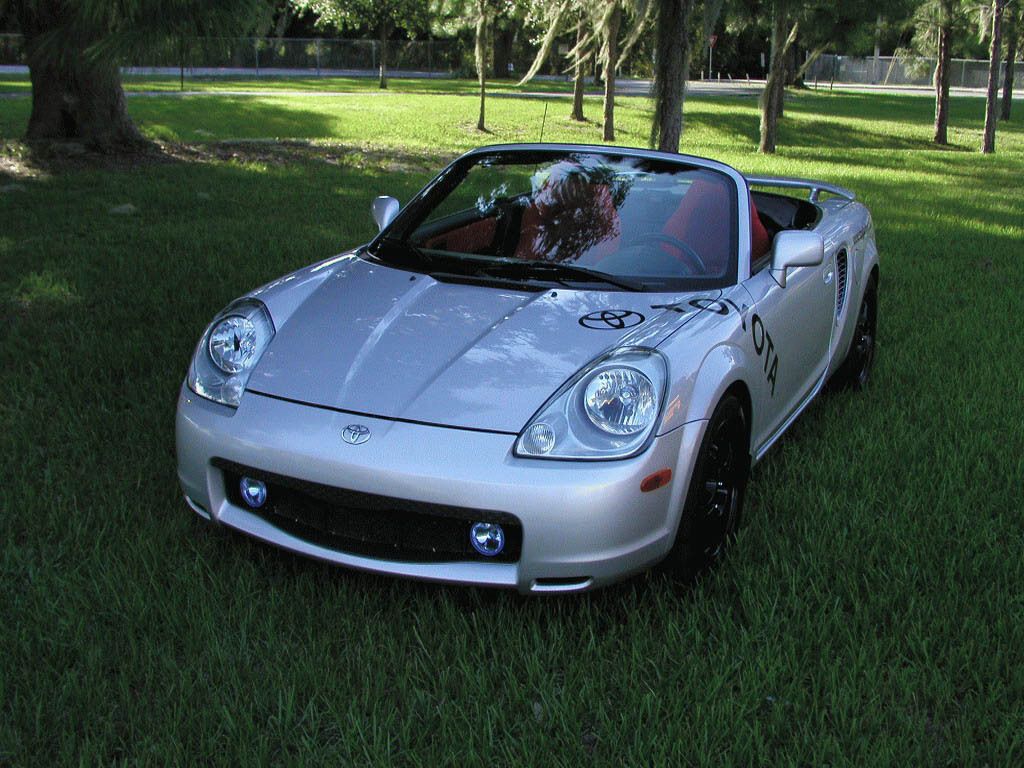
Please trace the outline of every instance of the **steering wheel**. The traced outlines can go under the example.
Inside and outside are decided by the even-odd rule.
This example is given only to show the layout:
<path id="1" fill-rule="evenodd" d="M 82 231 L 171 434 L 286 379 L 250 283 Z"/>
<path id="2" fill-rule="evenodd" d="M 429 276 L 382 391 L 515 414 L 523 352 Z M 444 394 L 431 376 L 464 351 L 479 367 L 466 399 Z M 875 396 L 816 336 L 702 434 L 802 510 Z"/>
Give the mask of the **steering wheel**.
<path id="1" fill-rule="evenodd" d="M 640 236 L 634 241 L 635 245 L 654 243 L 667 245 L 677 250 L 684 261 L 687 261 L 692 273 L 698 275 L 707 274 L 707 267 L 695 250 L 681 240 L 670 235 L 658 232 L 651 232 Z"/>

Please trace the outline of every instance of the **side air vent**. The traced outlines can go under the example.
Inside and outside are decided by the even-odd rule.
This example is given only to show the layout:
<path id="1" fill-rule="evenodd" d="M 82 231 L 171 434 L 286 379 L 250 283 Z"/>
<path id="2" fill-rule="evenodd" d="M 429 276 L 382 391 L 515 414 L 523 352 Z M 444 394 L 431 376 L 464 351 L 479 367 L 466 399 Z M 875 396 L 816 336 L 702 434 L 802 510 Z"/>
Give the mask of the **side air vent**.
<path id="1" fill-rule="evenodd" d="M 845 303 L 847 290 L 848 278 L 848 259 L 847 252 L 844 250 L 838 253 L 836 259 L 836 269 L 837 273 L 836 288 L 836 318 L 840 317 Z"/>

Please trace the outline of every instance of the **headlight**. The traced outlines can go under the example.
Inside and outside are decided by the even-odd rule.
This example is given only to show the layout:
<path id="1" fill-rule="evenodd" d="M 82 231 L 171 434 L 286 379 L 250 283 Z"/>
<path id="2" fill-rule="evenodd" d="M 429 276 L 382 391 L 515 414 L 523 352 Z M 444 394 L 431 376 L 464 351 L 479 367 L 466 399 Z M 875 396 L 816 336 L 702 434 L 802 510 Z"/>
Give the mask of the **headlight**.
<path id="1" fill-rule="evenodd" d="M 657 425 L 667 379 L 667 366 L 661 354 L 651 349 L 630 348 L 616 351 L 587 366 L 561 388 L 533 418 L 517 439 L 514 452 L 519 457 L 562 459 L 620 459 L 637 455 L 647 447 Z"/>
<path id="2" fill-rule="evenodd" d="M 200 340 L 189 368 L 188 387 L 198 395 L 229 406 L 237 407 L 250 375 L 276 331 L 269 313 L 263 303 L 254 299 L 241 299 L 233 303 L 217 315 Z"/>
<path id="3" fill-rule="evenodd" d="M 634 435 L 646 429 L 653 421 L 656 411 L 657 400 L 652 383 L 648 377 L 638 370 L 625 367 L 616 367 L 601 371 L 590 378 L 583 396 L 586 413 L 595 426 L 610 434 L 623 436 Z"/>

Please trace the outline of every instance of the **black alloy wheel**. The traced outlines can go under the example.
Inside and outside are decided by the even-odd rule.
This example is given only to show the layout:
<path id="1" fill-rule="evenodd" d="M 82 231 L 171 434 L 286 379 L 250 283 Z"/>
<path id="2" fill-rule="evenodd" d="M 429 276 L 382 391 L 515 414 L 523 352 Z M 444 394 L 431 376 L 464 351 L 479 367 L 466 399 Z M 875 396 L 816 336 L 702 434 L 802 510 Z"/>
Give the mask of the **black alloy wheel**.
<path id="1" fill-rule="evenodd" d="M 854 335 L 853 344 L 857 363 L 853 380 L 854 386 L 858 389 L 863 389 L 869 382 L 875 355 L 877 324 L 876 294 L 872 287 L 866 294 L 860 309 Z"/>
<path id="2" fill-rule="evenodd" d="M 851 344 L 846 358 L 834 375 L 832 386 L 836 389 L 848 388 L 859 391 L 867 387 L 870 380 L 877 350 L 877 282 L 873 277 L 868 285 L 861 303 Z"/>
<path id="3" fill-rule="evenodd" d="M 750 463 L 746 417 L 739 399 L 733 395 L 726 395 L 716 408 L 705 431 L 684 505 L 675 543 L 664 564 L 671 573 L 685 582 L 691 583 L 721 562 L 730 541 L 734 538 L 739 524 Z"/>

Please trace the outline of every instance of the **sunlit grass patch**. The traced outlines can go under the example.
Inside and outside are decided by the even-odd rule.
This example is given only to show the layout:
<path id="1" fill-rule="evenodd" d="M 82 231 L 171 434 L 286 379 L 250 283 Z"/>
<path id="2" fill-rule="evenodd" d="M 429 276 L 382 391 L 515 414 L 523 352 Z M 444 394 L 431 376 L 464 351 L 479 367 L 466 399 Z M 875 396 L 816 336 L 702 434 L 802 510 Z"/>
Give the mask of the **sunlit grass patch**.
<path id="1" fill-rule="evenodd" d="M 68 282 L 50 271 L 31 272 L 23 278 L 13 290 L 10 298 L 20 309 L 30 309 L 52 305 L 67 305 L 73 303 L 79 298 Z"/>

